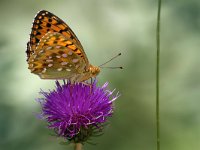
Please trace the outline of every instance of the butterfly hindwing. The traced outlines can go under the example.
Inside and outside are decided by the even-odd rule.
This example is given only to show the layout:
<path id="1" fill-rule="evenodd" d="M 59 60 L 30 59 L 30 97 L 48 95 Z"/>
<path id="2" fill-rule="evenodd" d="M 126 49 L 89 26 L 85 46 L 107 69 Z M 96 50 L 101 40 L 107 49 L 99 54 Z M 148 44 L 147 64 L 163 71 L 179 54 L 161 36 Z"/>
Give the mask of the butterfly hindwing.
<path id="1" fill-rule="evenodd" d="M 54 79 L 65 78 L 69 78 L 75 75 L 76 74 L 82 73 L 86 65 L 83 58 L 81 54 L 81 52 L 73 42 L 72 40 L 66 37 L 59 33 L 55 32 L 54 33 L 48 32 L 47 34 L 42 37 L 36 48 L 35 53 L 35 54 L 30 57 L 29 69 L 31 69 L 33 73 L 37 74 L 42 78 Z"/>

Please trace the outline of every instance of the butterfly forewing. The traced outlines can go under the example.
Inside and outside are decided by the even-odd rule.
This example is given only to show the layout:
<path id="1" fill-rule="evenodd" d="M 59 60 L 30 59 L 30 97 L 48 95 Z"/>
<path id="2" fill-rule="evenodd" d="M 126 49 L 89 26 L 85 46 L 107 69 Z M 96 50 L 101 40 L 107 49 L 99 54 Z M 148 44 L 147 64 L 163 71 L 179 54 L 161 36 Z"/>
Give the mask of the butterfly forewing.
<path id="1" fill-rule="evenodd" d="M 36 47 L 40 40 L 46 33 L 51 32 L 56 32 L 60 33 L 69 38 L 82 50 L 82 55 L 84 55 L 84 59 L 87 64 L 88 64 L 88 60 L 86 56 L 82 46 L 80 42 L 74 33 L 66 23 L 56 16 L 48 11 L 43 10 L 39 12 L 38 13 L 34 19 L 31 33 L 30 38 L 30 48 L 27 48 L 27 53 L 28 59 L 30 55 L 29 54 L 33 53 Z"/>

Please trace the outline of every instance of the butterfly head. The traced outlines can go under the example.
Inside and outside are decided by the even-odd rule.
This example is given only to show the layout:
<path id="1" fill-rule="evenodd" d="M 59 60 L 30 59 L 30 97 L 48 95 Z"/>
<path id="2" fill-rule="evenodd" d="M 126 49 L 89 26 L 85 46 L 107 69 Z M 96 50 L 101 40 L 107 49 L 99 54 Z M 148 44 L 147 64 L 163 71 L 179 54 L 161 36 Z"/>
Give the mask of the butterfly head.
<path id="1" fill-rule="evenodd" d="M 97 66 L 90 65 L 89 68 L 89 72 L 91 77 L 93 77 L 97 76 L 100 72 L 100 68 Z"/>
<path id="2" fill-rule="evenodd" d="M 99 74 L 100 70 L 100 67 L 96 66 L 94 66 L 90 64 L 87 70 L 80 75 L 77 76 L 79 77 L 75 79 L 75 81 L 82 82 L 94 77 L 95 77 Z"/>

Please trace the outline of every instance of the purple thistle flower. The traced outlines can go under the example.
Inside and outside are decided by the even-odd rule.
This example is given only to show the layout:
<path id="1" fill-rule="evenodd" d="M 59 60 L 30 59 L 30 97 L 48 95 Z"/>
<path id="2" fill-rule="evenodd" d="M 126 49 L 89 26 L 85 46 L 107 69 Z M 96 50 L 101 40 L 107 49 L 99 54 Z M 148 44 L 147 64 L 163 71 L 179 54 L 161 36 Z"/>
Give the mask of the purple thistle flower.
<path id="1" fill-rule="evenodd" d="M 47 92 L 41 91 L 41 94 L 45 97 L 38 100 L 41 102 L 42 108 L 42 116 L 46 119 L 48 123 L 48 127 L 54 129 L 57 135 L 65 138 L 76 143 L 80 142 L 81 143 L 85 142 L 91 136 L 102 131 L 102 128 L 106 121 L 108 117 L 112 116 L 113 112 L 113 101 L 119 97 L 119 94 L 113 95 L 114 90 L 112 92 L 107 89 L 108 83 L 105 83 L 102 87 L 98 87 L 96 81 L 89 85 L 84 84 L 86 83 L 77 83 L 73 84 L 69 82 L 66 84 L 61 85 L 57 80 L 56 83 L 56 89 L 52 91 Z"/>

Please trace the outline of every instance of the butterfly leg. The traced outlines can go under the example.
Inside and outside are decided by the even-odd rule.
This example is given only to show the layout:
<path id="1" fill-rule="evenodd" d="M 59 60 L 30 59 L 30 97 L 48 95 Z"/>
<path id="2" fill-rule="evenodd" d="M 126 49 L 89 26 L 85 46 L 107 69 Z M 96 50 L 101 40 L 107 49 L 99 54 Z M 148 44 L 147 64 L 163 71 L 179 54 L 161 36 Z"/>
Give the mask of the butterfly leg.
<path id="1" fill-rule="evenodd" d="M 90 84 L 94 83 L 93 82 L 93 78 L 90 78 L 90 82 L 92 82 Z"/>
<path id="2" fill-rule="evenodd" d="M 64 85 L 66 85 L 66 82 L 64 78 L 63 81 Z"/>

